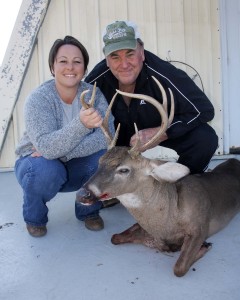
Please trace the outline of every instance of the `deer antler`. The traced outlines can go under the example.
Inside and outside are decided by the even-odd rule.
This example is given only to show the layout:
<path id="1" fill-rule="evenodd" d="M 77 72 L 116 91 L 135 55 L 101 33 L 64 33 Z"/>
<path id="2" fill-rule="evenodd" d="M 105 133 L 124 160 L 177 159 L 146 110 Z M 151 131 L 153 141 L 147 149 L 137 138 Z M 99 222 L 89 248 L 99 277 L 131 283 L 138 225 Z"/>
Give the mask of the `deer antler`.
<path id="1" fill-rule="evenodd" d="M 118 125 L 114 138 L 112 138 L 112 136 L 109 130 L 108 121 L 109 123 L 109 117 L 111 110 L 113 104 L 117 95 L 117 93 L 115 93 L 108 107 L 103 121 L 101 126 L 100 127 L 104 134 L 107 140 L 108 144 L 108 149 L 109 149 L 115 146 L 118 136 L 120 128 L 120 124 Z M 84 108 L 87 109 L 94 106 L 95 101 L 96 89 L 96 83 L 95 81 L 93 88 L 93 90 L 91 98 L 88 104 L 85 100 L 84 98 L 86 93 L 90 91 L 88 90 L 86 90 L 81 93 L 80 100 Z"/>
<path id="2" fill-rule="evenodd" d="M 168 111 L 167 106 L 167 98 L 166 93 L 163 87 L 159 81 L 153 76 L 152 77 L 158 86 L 161 92 L 163 100 L 163 107 L 167 114 Z M 174 110 L 175 106 L 173 94 L 171 89 L 169 87 L 168 89 L 170 94 L 171 108 L 168 120 L 168 128 L 172 122 L 174 115 Z"/>
<path id="3" fill-rule="evenodd" d="M 113 139 L 109 130 L 108 122 L 111 109 L 118 93 L 125 96 L 137 99 L 145 100 L 145 101 L 150 103 L 159 111 L 162 121 L 162 123 L 158 131 L 148 142 L 141 146 L 139 136 L 134 146 L 130 150 L 131 155 L 136 157 L 139 153 L 140 146 L 141 148 L 141 153 L 148 149 L 157 142 L 160 138 L 165 132 L 172 121 L 174 116 L 174 98 L 171 89 L 169 89 L 170 96 L 171 100 L 171 108 L 170 113 L 168 119 L 167 106 L 167 98 L 165 90 L 161 84 L 156 78 L 152 76 L 152 77 L 158 86 L 161 92 L 163 100 L 163 104 L 161 104 L 155 99 L 147 95 L 130 93 L 123 92 L 119 90 L 115 90 L 117 91 L 113 97 L 108 107 L 102 124 L 100 127 L 104 134 L 107 139 L 108 145 L 108 149 L 113 148 L 116 144 L 119 133 L 120 127 L 119 123 L 114 137 Z M 93 92 L 89 103 L 85 103 L 84 96 L 89 90 L 83 91 L 80 97 L 81 102 L 83 107 L 87 109 L 94 106 L 96 90 L 96 81 L 93 87 Z M 136 133 L 138 137 L 138 130 L 136 124 L 134 124 Z"/>
<path id="4" fill-rule="evenodd" d="M 158 101 L 151 97 L 146 95 L 129 93 L 124 92 L 117 90 L 118 93 L 125 96 L 134 98 L 144 100 L 152 104 L 159 112 L 161 116 L 162 122 L 162 123 L 158 131 L 148 142 L 141 146 L 138 138 L 136 143 L 130 150 L 131 154 L 134 156 L 138 155 L 140 146 L 142 147 L 141 148 L 141 152 L 143 152 L 148 149 L 158 141 L 163 134 L 164 134 L 168 127 L 171 123 L 173 119 L 174 113 L 174 98 L 171 89 L 169 89 L 171 100 L 171 109 L 170 114 L 168 119 L 167 108 L 167 98 L 166 93 L 160 82 L 154 77 L 153 78 L 154 80 L 157 84 L 162 94 L 163 102 L 161 105 Z M 135 125 L 135 130 L 137 135 L 139 134 Z"/>

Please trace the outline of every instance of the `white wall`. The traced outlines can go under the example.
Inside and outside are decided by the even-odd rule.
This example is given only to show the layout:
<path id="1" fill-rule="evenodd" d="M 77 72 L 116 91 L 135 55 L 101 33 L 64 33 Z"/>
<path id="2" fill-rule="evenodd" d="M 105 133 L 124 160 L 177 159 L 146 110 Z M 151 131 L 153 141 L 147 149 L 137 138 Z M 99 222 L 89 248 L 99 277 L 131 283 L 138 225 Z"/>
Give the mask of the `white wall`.
<path id="1" fill-rule="evenodd" d="M 240 127 L 240 0 L 221 0 L 220 4 L 221 22 L 221 28 L 222 36 L 221 34 L 222 56 L 222 72 L 223 92 L 224 114 L 224 136 L 225 140 L 224 147 L 224 152 L 228 154 L 229 148 L 240 147 L 240 133 L 239 135 Z"/>
<path id="2" fill-rule="evenodd" d="M 63 37 L 68 34 L 75 36 L 85 45 L 89 52 L 90 58 L 89 70 L 103 57 L 101 34 L 106 25 L 114 20 L 129 19 L 137 23 L 147 50 L 152 51 L 163 59 L 168 59 L 185 62 L 194 67 L 199 73 L 203 82 L 205 92 L 214 104 L 216 113 L 215 119 L 211 123 L 220 138 L 220 143 L 216 155 L 223 155 L 223 118 L 221 75 L 219 13 L 219 0 L 147 0 L 51 0 L 43 23 L 37 35 L 37 40 L 33 41 L 33 51 L 29 57 L 28 68 L 21 87 L 18 91 L 17 103 L 13 113 L 13 121 L 9 129 L 7 139 L 0 157 L 0 167 L 12 167 L 14 163 L 14 149 L 24 129 L 23 107 L 26 96 L 35 87 L 50 77 L 47 60 L 49 50 L 55 39 Z M 195 78 L 196 83 L 201 86 L 200 80 L 190 68 L 177 64 L 181 68 L 188 72 L 190 76 Z M 166 151 L 161 148 L 158 152 L 158 157 L 171 157 L 175 155 L 172 151 Z M 0 101 L 9 101 L 3 97 Z M 21 41 L 18 46 L 21 50 Z M 31 0 L 23 0 L 28 3 Z"/>

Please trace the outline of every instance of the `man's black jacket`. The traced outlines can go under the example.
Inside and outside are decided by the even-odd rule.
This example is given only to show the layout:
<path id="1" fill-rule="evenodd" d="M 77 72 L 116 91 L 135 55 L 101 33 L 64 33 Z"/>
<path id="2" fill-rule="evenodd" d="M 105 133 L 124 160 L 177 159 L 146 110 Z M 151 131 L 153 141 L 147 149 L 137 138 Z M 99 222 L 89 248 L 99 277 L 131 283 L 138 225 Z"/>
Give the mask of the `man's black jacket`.
<path id="1" fill-rule="evenodd" d="M 168 96 L 168 106 L 170 106 L 170 98 L 168 88 L 172 90 L 174 96 L 175 106 L 175 112 L 173 122 L 166 132 L 169 139 L 180 137 L 201 123 L 205 123 L 211 121 L 214 116 L 214 108 L 210 101 L 201 90 L 184 71 L 178 69 L 168 62 L 161 59 L 152 53 L 145 50 L 145 61 L 142 69 L 137 79 L 134 93 L 149 95 L 162 103 L 162 98 L 161 93 L 157 85 L 152 78 L 152 76 L 156 77 L 162 84 Z M 123 146 L 129 146 L 130 137 L 135 133 L 133 122 L 137 123 L 138 130 L 156 127 L 161 125 L 161 117 L 155 108 L 150 104 L 140 100 L 133 99 L 128 107 L 125 103 L 121 95 L 117 95 L 112 111 L 115 118 L 115 126 L 121 122 L 121 128 L 117 144 Z M 109 103 L 118 88 L 119 88 L 117 79 L 113 75 L 106 64 L 105 59 L 98 63 L 86 78 L 85 81 L 92 84 L 96 81 L 98 86 L 105 96 Z M 170 107 L 168 107 L 168 112 L 170 111 Z"/>

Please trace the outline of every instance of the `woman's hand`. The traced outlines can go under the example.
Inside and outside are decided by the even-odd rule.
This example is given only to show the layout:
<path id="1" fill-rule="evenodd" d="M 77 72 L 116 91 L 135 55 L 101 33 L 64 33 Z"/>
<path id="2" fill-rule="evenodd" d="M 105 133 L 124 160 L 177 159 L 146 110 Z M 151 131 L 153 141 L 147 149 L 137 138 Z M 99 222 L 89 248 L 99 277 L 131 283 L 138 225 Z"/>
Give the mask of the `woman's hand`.
<path id="1" fill-rule="evenodd" d="M 41 157 L 42 156 L 33 146 L 32 150 L 34 151 L 31 155 L 31 157 Z"/>
<path id="2" fill-rule="evenodd" d="M 100 126 L 102 124 L 103 120 L 101 116 L 98 112 L 98 111 L 93 108 L 87 108 L 89 109 L 81 108 L 80 113 L 80 119 L 83 124 L 85 127 L 90 129 L 92 128 L 96 128 Z"/>

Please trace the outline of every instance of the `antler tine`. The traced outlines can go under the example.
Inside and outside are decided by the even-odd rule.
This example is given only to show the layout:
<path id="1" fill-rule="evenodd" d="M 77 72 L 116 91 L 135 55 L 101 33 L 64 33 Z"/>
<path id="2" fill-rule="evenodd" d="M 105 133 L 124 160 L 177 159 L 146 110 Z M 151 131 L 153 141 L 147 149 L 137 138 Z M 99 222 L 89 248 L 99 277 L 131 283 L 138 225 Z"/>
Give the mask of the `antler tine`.
<path id="1" fill-rule="evenodd" d="M 114 147 L 116 143 L 118 136 L 120 128 L 120 123 L 118 126 L 117 130 L 116 130 L 114 138 L 112 138 L 112 136 L 109 130 L 109 126 L 108 125 L 109 121 L 109 117 L 112 107 L 117 95 L 117 93 L 115 93 L 113 97 L 108 106 L 103 122 L 101 126 L 101 128 L 104 134 L 107 139 L 108 145 L 109 145 L 108 147 L 109 149 Z"/>
<path id="2" fill-rule="evenodd" d="M 108 150 L 113 149 L 111 148 L 115 147 L 119 134 L 120 128 L 120 123 L 119 123 L 116 130 L 115 135 L 111 142 L 109 143 Z"/>
<path id="3" fill-rule="evenodd" d="M 90 107 L 94 107 L 95 100 L 96 90 L 96 80 L 93 87 L 93 90 L 91 98 L 89 102 Z"/>
<path id="4" fill-rule="evenodd" d="M 163 100 L 163 104 L 162 104 L 166 113 L 168 113 L 167 104 L 167 96 L 165 91 L 163 87 L 157 79 L 153 76 L 152 77 L 154 81 L 155 81 L 159 88 L 161 92 Z M 171 108 L 168 120 L 168 127 L 171 124 L 174 116 L 174 107 L 175 109 L 174 103 L 174 99 L 172 91 L 169 87 L 168 89 L 170 94 Z"/>
<path id="5" fill-rule="evenodd" d="M 86 90 L 81 93 L 80 100 L 82 104 L 82 106 L 86 109 L 91 108 L 89 107 L 94 107 L 95 100 L 96 90 L 96 83 L 95 81 L 93 88 L 93 90 L 91 98 L 89 102 L 90 103 L 86 103 L 86 102 L 84 98 L 86 93 L 90 91 L 88 90 Z"/>
<path id="6" fill-rule="evenodd" d="M 161 92 L 162 96 L 163 103 L 162 104 L 165 111 L 167 114 L 168 109 L 167 111 L 167 96 L 165 90 L 158 80 L 153 76 L 152 77 L 154 81 L 155 81 L 159 88 Z"/>
<path id="7" fill-rule="evenodd" d="M 134 123 L 135 132 L 137 137 L 136 141 L 132 148 L 129 151 L 129 152 L 133 158 L 137 157 L 138 156 L 140 152 L 138 150 L 141 146 L 140 140 L 139 133 L 136 123 Z"/>
<path id="8" fill-rule="evenodd" d="M 175 104 L 174 101 L 174 97 L 171 89 L 169 88 L 168 88 L 170 95 L 171 104 L 171 108 L 168 120 L 168 125 L 169 127 L 172 122 L 174 117 Z"/>
<path id="9" fill-rule="evenodd" d="M 109 130 L 108 121 L 112 106 L 117 95 L 117 93 L 115 93 L 107 109 L 102 125 L 100 125 L 100 127 L 104 134 L 107 140 L 109 147 L 114 147 L 116 143 L 120 128 L 120 125 L 117 129 L 114 139 L 113 139 Z M 95 81 L 93 88 L 93 90 L 91 98 L 88 104 L 86 102 L 84 98 L 86 93 L 90 91 L 88 90 L 86 90 L 81 93 L 80 100 L 84 108 L 87 109 L 94 106 L 95 101 L 96 89 L 96 83 Z"/>
<path id="10" fill-rule="evenodd" d="M 109 104 L 106 112 L 105 115 L 102 125 L 103 126 L 106 128 L 108 128 L 109 116 L 114 102 L 117 95 L 117 93 L 115 93 L 112 99 Z"/>
<path id="11" fill-rule="evenodd" d="M 160 114 L 162 119 L 162 123 L 157 133 L 146 143 L 141 147 L 141 150 L 142 152 L 150 148 L 152 144 L 154 144 L 166 130 L 168 126 L 168 117 L 166 112 L 163 107 L 158 101 L 151 97 L 147 95 L 137 94 L 128 93 L 117 90 L 118 93 L 125 96 L 134 98 L 144 100 L 152 104 L 158 110 Z M 135 145 L 134 150 L 132 147 L 131 152 L 136 151 L 138 147 L 138 146 Z"/>
<path id="12" fill-rule="evenodd" d="M 80 96 L 80 100 L 83 107 L 86 109 L 90 108 L 90 105 L 87 103 L 86 103 L 84 98 L 86 93 L 90 91 L 88 90 L 86 90 L 82 92 Z"/>

